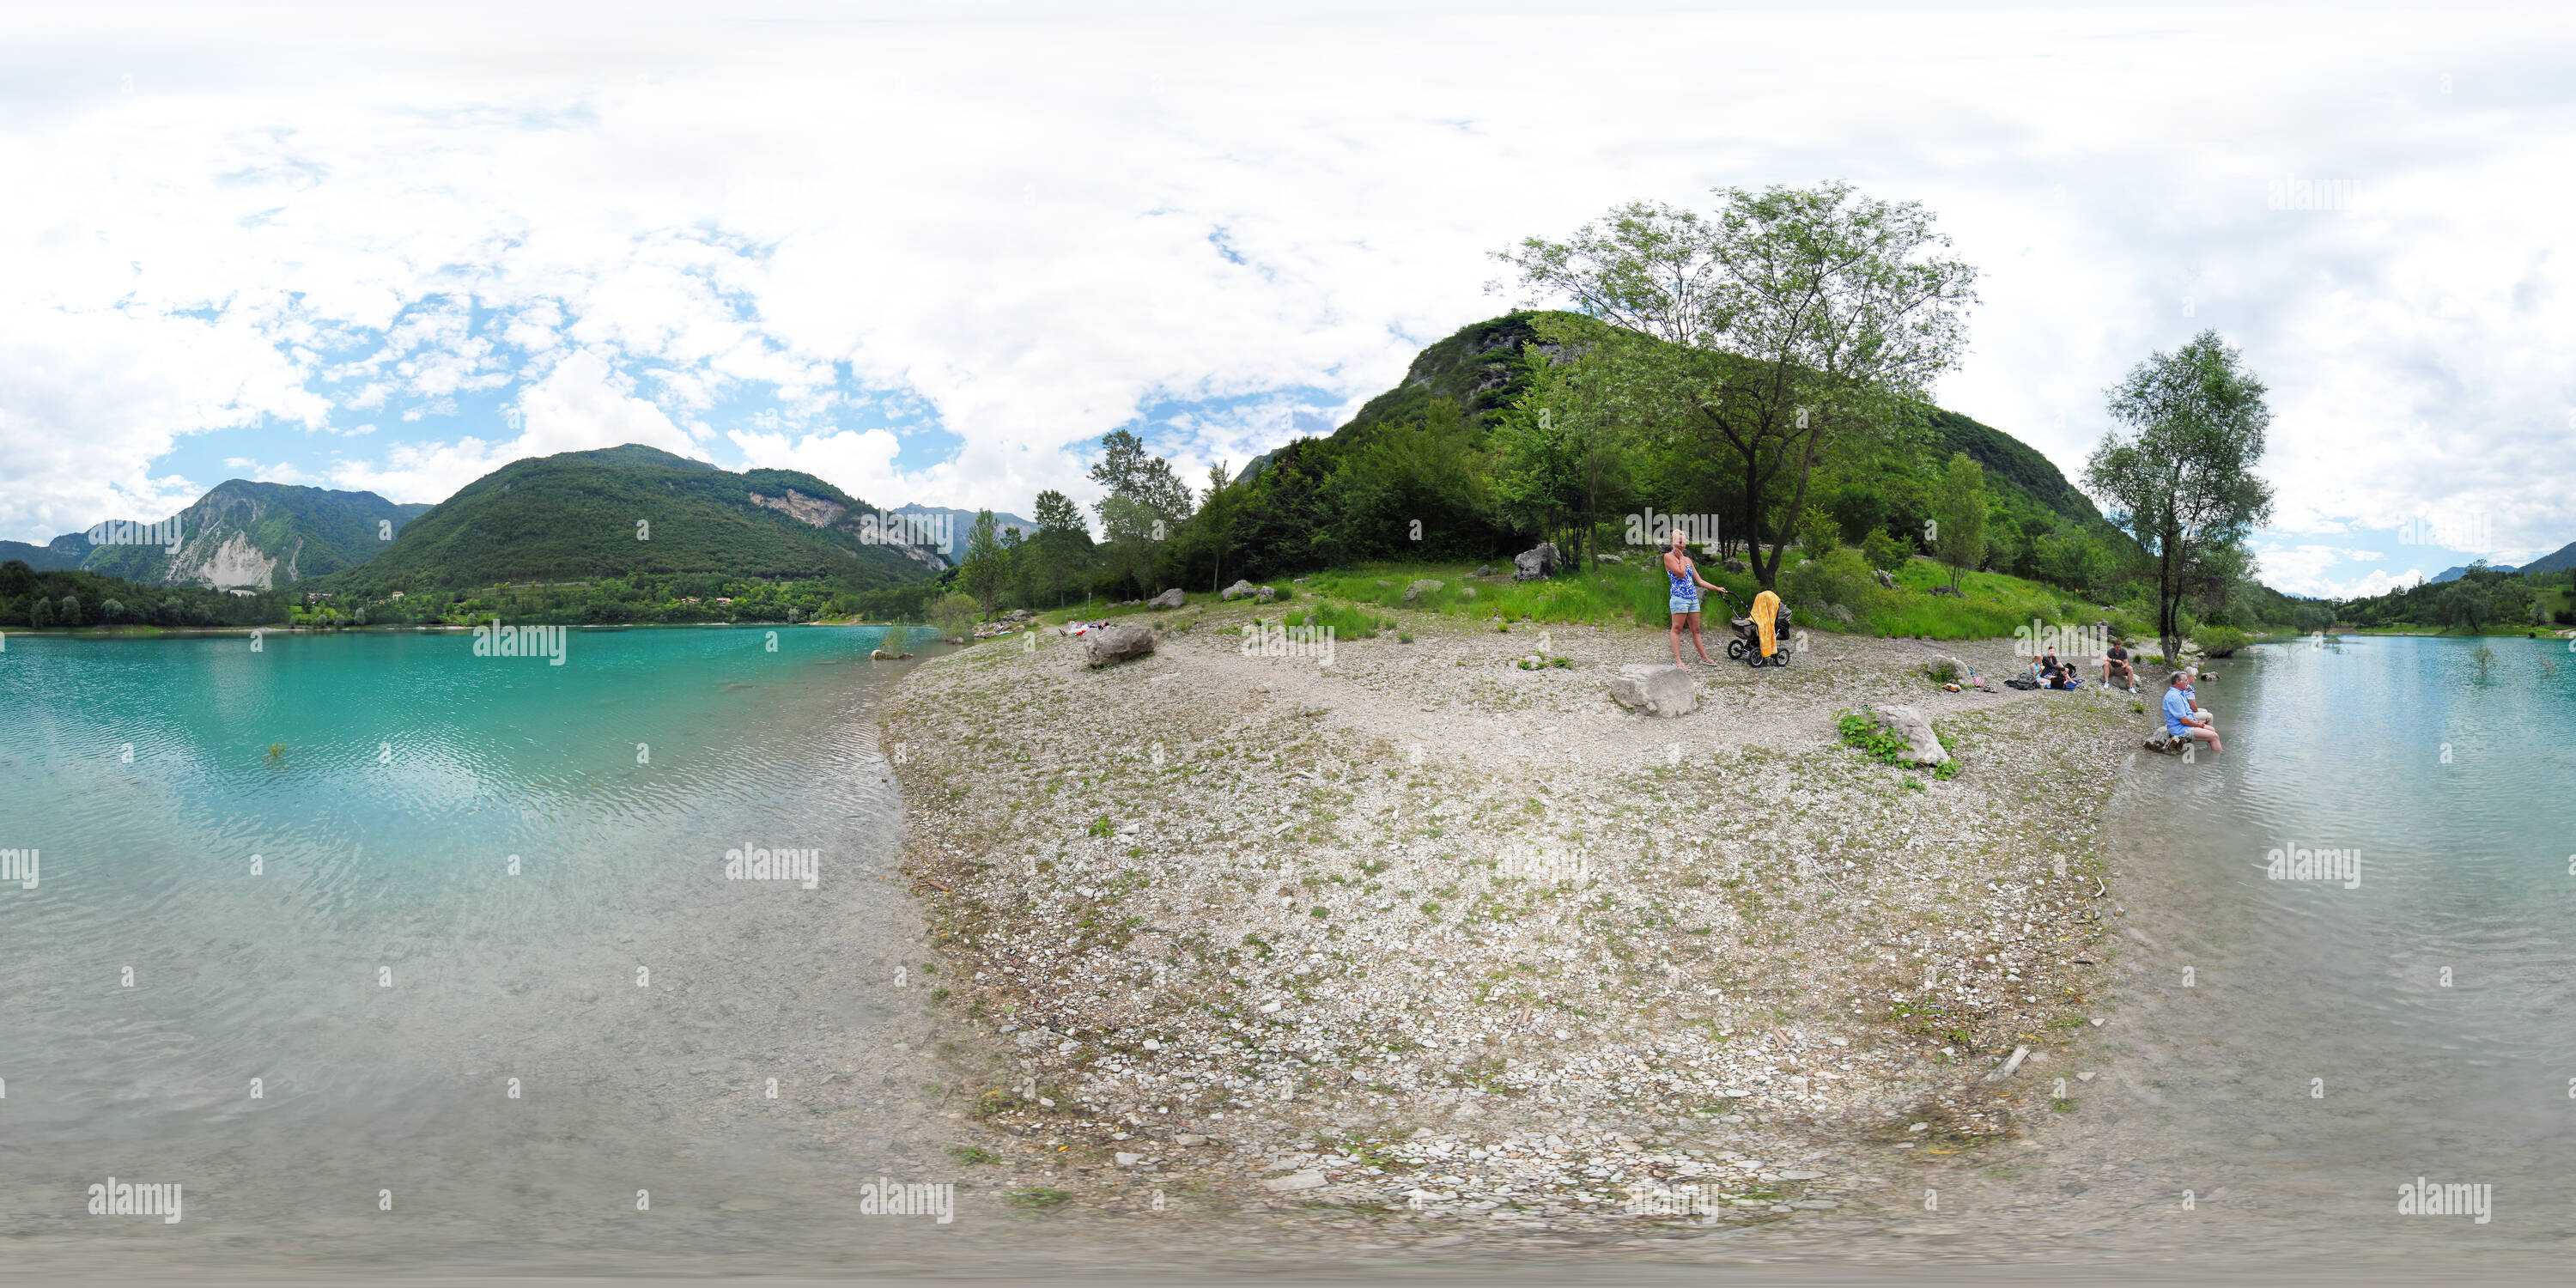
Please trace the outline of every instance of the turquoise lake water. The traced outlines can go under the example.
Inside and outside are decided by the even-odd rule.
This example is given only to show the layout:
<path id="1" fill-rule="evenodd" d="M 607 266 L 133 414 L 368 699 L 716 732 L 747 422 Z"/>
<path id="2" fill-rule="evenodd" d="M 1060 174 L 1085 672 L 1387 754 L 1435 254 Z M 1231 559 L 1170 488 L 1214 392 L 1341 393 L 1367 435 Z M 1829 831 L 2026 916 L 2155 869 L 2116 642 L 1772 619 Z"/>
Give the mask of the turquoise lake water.
<path id="1" fill-rule="evenodd" d="M 914 1010 L 896 972 L 920 952 L 908 903 L 888 881 L 903 814 L 872 727 L 873 704 L 902 666 L 866 660 L 887 628 L 573 630 L 564 663 L 476 656 L 461 632 L 118 640 L 12 637 L 0 657 L 0 848 L 38 851 L 37 886 L 0 885 L 0 1228 L 21 1249 L 75 1255 L 93 1245 L 185 1255 L 433 1256 L 447 1263 L 581 1261 L 603 1249 L 683 1257 L 836 1247 L 862 1235 L 823 1235 L 866 1169 L 931 1168 L 912 1055 L 890 1047 Z M 88 1217 L 86 1187 L 108 1178 L 185 1184 L 182 1223 Z M 725 879 L 727 850 L 815 851 L 816 885 Z"/>
<path id="2" fill-rule="evenodd" d="M 116 641 L 10 637 L 0 655 L 0 848 L 40 851 L 37 888 L 0 887 L 0 1231 L 17 1265 L 361 1263 L 390 1267 L 711 1269 L 937 1266 L 993 1249 L 991 1227 L 852 1222 L 864 1180 L 956 1178 L 949 1135 L 920 1092 L 944 1075 L 922 1050 L 918 925 L 891 872 L 903 814 L 872 719 L 899 666 L 867 662 L 881 629 L 720 630 L 573 632 L 565 660 L 476 658 L 460 633 Z M 2025 1256 L 2080 1222 L 2104 1248 L 2164 1247 L 2184 1189 L 2202 1200 L 2193 1245 L 2256 1256 L 2462 1236 L 2547 1248 L 2576 1230 L 2576 1183 L 2557 1166 L 2575 1148 L 2576 658 L 2563 641 L 2473 641 L 2355 639 L 2249 651 L 2203 689 L 2229 751 L 2189 763 L 2143 754 L 2115 791 L 2116 882 L 2137 977 L 2076 1067 L 2101 1070 L 2050 1147 L 2069 1210 L 1985 1233 L 1983 1252 Z M 2395 1187 L 2418 1176 L 2492 1186 L 2492 1224 L 2396 1217 Z M 185 1183 L 184 1222 L 86 1216 L 85 1187 L 108 1178 Z M 726 850 L 817 850 L 817 886 L 725 880 Z M 2357 850 L 2359 882 L 2272 879 L 2268 849 Z"/>
<path id="3" fill-rule="evenodd" d="M 2076 1088 L 2084 1136 L 2148 1207 L 2115 1219 L 2162 1231 L 2184 1188 L 2205 1196 L 2206 1234 L 2242 1217 L 2250 1252 L 2309 1246 L 2342 1251 L 2384 1239 L 2454 1240 L 2470 1227 L 2491 1244 L 2551 1245 L 2576 1231 L 2576 1181 L 2562 1166 L 2576 1151 L 2576 655 L 2565 640 L 2489 639 L 2482 669 L 2476 640 L 2355 636 L 2334 646 L 2272 645 L 2241 655 L 2200 691 L 2227 742 L 2225 755 L 2182 761 L 2141 754 L 2114 810 L 2130 953 L 2147 982 L 2118 1006 L 2101 1085 Z M 2493 1186 L 2490 1222 L 2398 1216 L 2398 1186 L 2417 1179 Z M 2358 868 L 2335 879 L 2274 878 L 2271 850 L 2355 851 Z"/>

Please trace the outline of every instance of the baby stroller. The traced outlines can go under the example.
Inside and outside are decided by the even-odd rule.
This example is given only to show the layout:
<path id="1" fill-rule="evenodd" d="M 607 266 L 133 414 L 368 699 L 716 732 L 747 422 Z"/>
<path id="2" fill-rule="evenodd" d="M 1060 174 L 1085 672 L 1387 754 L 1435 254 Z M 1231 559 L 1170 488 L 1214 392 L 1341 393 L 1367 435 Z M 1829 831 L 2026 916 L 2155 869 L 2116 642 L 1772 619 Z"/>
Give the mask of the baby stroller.
<path id="1" fill-rule="evenodd" d="M 1730 622 L 1734 635 L 1725 646 L 1726 656 L 1731 660 L 1742 659 L 1751 667 L 1771 666 L 1783 667 L 1788 664 L 1787 634 L 1791 618 L 1789 606 L 1774 597 L 1775 609 L 1772 650 L 1766 655 L 1763 649 L 1760 627 L 1748 610 L 1742 615 L 1735 615 L 1735 602 L 1730 594 L 1721 590 L 1717 593 L 1726 599 L 1730 608 Z"/>

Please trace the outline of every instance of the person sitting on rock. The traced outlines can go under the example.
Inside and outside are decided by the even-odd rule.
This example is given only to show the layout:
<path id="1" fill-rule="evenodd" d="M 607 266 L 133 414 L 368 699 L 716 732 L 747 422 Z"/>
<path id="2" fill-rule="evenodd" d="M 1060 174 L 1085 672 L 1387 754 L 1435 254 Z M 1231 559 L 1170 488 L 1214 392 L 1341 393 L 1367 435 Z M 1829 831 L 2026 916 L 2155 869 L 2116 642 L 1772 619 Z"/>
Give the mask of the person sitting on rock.
<path id="1" fill-rule="evenodd" d="M 2189 677 L 2187 671 L 2172 671 L 2167 690 L 2162 701 L 2162 710 L 2168 735 L 2177 739 L 2195 739 L 2207 742 L 2214 752 L 2224 752 L 2219 736 L 2209 722 L 2195 711 L 2188 691 Z"/>
<path id="2" fill-rule="evenodd" d="M 1685 664 L 1679 648 L 1682 632 L 1686 627 L 1702 663 L 1713 666 L 1717 664 L 1707 656 L 1701 634 L 1701 589 L 1723 590 L 1700 576 L 1686 551 L 1686 533 L 1676 529 L 1662 558 L 1669 584 L 1669 636 L 1674 666 L 1679 667 Z"/>
<path id="3" fill-rule="evenodd" d="M 2137 677 L 2124 644 L 2114 640 L 2105 653 L 2102 666 L 2102 682 L 2106 687 L 2110 685 L 2114 676 L 2118 675 L 2125 680 L 2127 689 L 2134 693 L 2137 688 Z"/>

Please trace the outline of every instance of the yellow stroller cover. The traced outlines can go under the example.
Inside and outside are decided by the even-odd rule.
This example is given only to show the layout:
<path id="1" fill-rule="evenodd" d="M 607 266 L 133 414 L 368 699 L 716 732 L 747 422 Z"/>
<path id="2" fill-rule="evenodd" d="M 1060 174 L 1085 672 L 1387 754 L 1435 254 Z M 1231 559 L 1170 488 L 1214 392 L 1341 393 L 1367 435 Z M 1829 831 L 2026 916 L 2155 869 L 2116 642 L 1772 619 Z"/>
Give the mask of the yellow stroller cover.
<path id="1" fill-rule="evenodd" d="M 1764 590 L 1758 594 L 1751 605 L 1750 616 L 1758 627 L 1762 656 L 1766 658 L 1774 656 L 1777 650 L 1775 618 L 1782 601 L 1774 591 Z"/>

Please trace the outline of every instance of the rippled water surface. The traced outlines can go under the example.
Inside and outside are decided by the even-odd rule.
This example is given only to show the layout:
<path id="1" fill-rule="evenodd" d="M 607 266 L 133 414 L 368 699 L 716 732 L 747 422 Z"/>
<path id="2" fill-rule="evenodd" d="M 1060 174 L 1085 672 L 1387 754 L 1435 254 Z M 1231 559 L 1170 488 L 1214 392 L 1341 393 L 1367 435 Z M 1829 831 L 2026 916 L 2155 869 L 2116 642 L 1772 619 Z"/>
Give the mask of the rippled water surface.
<path id="1" fill-rule="evenodd" d="M 40 852 L 37 888 L 0 887 L 0 1231 L 30 1253 L 106 1248 L 546 1262 L 600 1251 L 699 1257 L 865 1246 L 837 1219 L 866 1172 L 930 1167 L 911 1053 L 891 1046 L 910 1013 L 892 978 L 919 941 L 906 903 L 887 882 L 902 816 L 868 718 L 896 667 L 866 661 L 883 628 L 572 632 L 565 660 L 475 658 L 463 634 L 115 641 L 11 638 L 0 661 L 0 846 Z M 181 1224 L 87 1215 L 87 1186 L 108 1178 L 184 1184 Z M 726 850 L 817 849 L 817 888 L 724 879 Z"/>

